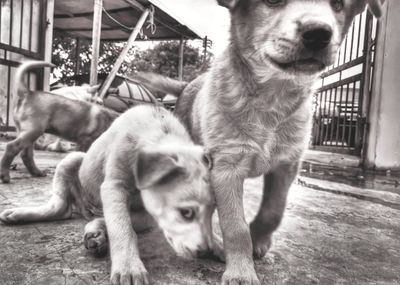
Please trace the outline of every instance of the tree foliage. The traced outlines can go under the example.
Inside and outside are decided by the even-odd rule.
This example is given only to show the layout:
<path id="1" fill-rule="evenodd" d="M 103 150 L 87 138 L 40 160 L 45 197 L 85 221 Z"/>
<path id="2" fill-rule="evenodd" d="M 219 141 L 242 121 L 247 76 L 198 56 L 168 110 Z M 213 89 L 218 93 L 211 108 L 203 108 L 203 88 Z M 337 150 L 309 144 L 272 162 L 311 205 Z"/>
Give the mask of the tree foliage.
<path id="1" fill-rule="evenodd" d="M 179 41 L 165 41 L 156 43 L 153 48 L 144 50 L 134 46 L 129 51 L 127 59 L 121 67 L 118 73 L 128 75 L 136 71 L 151 71 L 174 78 L 178 78 L 179 60 Z M 90 67 L 92 47 L 90 42 L 86 40 L 80 40 L 80 48 L 78 52 L 76 48 L 77 44 L 76 39 L 59 35 L 55 35 L 53 43 L 53 54 L 52 61 L 57 67 L 54 73 L 62 82 L 67 83 L 67 79 L 72 76 L 78 74 L 85 74 L 90 72 Z M 204 56 L 203 51 L 186 40 L 184 48 L 184 53 L 183 70 L 184 80 L 191 80 L 204 71 L 209 65 L 213 55 L 209 52 Z M 125 43 L 121 42 L 102 42 L 100 48 L 99 64 L 98 68 L 100 73 L 106 73 L 110 72 Z"/>
<path id="2" fill-rule="evenodd" d="M 173 78 L 177 78 L 179 70 L 179 42 L 175 41 L 159 42 L 154 48 L 135 53 L 134 58 L 131 64 L 131 71 L 150 71 Z M 204 59 L 204 55 L 199 48 L 193 46 L 185 43 L 184 49 L 183 72 L 183 79 L 189 81 L 195 78 L 209 66 L 212 56 L 212 55 L 209 51 Z"/>

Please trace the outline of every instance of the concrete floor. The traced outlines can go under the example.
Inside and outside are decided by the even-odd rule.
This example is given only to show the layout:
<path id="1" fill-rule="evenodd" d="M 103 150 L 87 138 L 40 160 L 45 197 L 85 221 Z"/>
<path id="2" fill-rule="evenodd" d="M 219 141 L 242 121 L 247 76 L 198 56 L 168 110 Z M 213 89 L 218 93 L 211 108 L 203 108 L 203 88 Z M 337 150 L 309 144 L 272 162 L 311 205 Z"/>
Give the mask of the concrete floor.
<path id="1" fill-rule="evenodd" d="M 400 284 L 400 190 L 384 191 L 357 188 L 313 178 L 300 176 L 297 182 L 291 189 L 284 221 L 274 237 L 273 247 L 265 259 L 256 263 L 256 269 L 263 284 Z M 12 285 L 31 284 L 108 284 L 110 268 L 109 257 L 98 259 L 87 254 L 82 242 L 82 234 L 85 221 L 79 218 L 71 220 L 14 226 L 0 225 L 0 284 Z M 201 260 L 187 261 L 176 257 L 158 230 L 140 235 L 141 256 L 155 284 L 217 284 L 222 276 L 224 265 L 210 260 Z M 0 210 L 21 205 L 35 205 L 49 199 L 51 187 L 51 178 L 57 163 L 64 155 L 37 151 L 35 156 L 40 168 L 48 170 L 49 174 L 46 178 L 31 178 L 18 159 L 16 171 L 12 171 L 12 183 L 8 185 L 0 184 Z M 246 214 L 250 221 L 257 210 L 261 186 L 261 179 L 246 180 L 246 193 L 245 198 Z M 4 149 L 4 144 L 0 144 L 0 156 Z"/>

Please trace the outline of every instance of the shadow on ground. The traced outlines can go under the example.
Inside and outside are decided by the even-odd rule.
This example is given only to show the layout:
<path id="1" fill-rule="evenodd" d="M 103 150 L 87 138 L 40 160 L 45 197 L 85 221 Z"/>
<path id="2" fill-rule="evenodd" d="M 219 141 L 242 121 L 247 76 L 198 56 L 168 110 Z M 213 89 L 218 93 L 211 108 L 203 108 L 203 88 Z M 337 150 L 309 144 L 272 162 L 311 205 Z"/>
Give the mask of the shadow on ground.
<path id="1" fill-rule="evenodd" d="M 283 223 L 275 235 L 272 249 L 264 260 L 256 262 L 256 269 L 263 284 L 400 284 L 400 203 L 399 192 L 393 191 L 388 193 L 371 189 L 361 189 L 337 183 L 299 177 L 299 183 L 292 186 Z M 86 221 L 78 217 L 71 220 L 13 226 L 0 225 L 0 283 L 8 285 L 32 284 L 109 284 L 110 261 L 108 257 L 99 259 L 88 255 L 82 243 L 82 233 Z M 210 260 L 197 260 L 189 261 L 176 257 L 157 229 L 140 235 L 140 249 L 142 258 L 155 284 L 218 284 L 224 269 L 224 265 Z M 12 183 L 8 185 L 0 184 L 0 210 L 21 205 L 36 205 L 48 199 L 51 191 L 51 179 L 57 163 L 64 155 L 36 151 L 36 157 L 39 167 L 48 171 L 49 175 L 45 178 L 31 178 L 18 160 L 16 170 L 12 171 Z M 261 195 L 261 179 L 246 180 L 245 191 L 246 216 L 250 220 L 256 213 Z M 5 145 L 0 145 L 0 156 L 3 152 Z M 361 199 L 359 195 L 377 199 Z M 382 200 L 390 203 L 376 203 Z"/>

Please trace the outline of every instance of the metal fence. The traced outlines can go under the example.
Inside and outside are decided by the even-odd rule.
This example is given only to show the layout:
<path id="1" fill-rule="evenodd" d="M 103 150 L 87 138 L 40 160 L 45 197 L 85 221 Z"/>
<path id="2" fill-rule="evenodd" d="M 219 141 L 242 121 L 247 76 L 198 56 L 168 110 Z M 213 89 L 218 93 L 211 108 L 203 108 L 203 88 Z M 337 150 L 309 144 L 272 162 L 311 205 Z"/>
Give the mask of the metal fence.
<path id="1" fill-rule="evenodd" d="M 369 12 L 365 11 L 364 13 L 356 17 L 339 51 L 336 63 L 321 75 L 321 86 L 315 96 L 314 101 L 314 118 L 312 137 L 312 148 L 336 152 L 360 155 L 365 139 L 367 128 L 366 121 L 372 80 L 374 57 L 374 45 L 378 30 L 377 22 Z"/>
<path id="2" fill-rule="evenodd" d="M 24 58 L 37 59 L 44 59 L 44 37 L 46 25 L 46 16 L 47 0 L 0 0 L 0 96 L 0 131 L 9 131 L 14 129 L 11 117 L 12 99 L 11 88 L 12 79 L 16 69 Z M 43 74 L 39 72 L 35 74 L 31 74 L 28 78 L 28 85 L 32 88 L 43 88 Z"/>

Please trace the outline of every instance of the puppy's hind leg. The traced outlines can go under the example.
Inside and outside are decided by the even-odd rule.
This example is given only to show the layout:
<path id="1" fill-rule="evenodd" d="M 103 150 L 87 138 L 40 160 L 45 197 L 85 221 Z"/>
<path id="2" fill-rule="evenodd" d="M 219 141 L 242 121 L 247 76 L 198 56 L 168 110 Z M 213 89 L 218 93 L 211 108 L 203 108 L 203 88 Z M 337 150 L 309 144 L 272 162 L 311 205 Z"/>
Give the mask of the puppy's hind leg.
<path id="1" fill-rule="evenodd" d="M 89 253 L 99 257 L 103 256 L 107 254 L 109 248 L 108 241 L 107 230 L 104 218 L 97 218 L 86 224 L 84 231 L 84 244 Z M 139 211 L 131 212 L 131 220 L 134 231 L 137 233 L 145 232 L 157 227 L 155 220 L 145 210 Z"/>
<path id="2" fill-rule="evenodd" d="M 40 170 L 39 170 L 34 161 L 33 156 L 33 145 L 30 145 L 22 150 L 21 155 L 20 155 L 23 162 L 25 166 L 28 170 L 31 175 L 35 177 L 42 177 L 46 176 L 46 173 Z"/>
<path id="3" fill-rule="evenodd" d="M 108 251 L 108 242 L 107 231 L 105 222 L 104 218 L 97 218 L 86 224 L 84 231 L 84 244 L 87 250 L 92 254 L 98 257 L 104 256 Z"/>
<path id="4" fill-rule="evenodd" d="M 42 132 L 32 131 L 27 131 L 25 132 L 21 132 L 16 139 L 10 142 L 6 145 L 5 151 L 0 163 L 0 180 L 4 183 L 9 183 L 10 181 L 9 169 L 14 158 L 24 149 L 32 145 L 35 140 L 40 136 Z"/>
<path id="5" fill-rule="evenodd" d="M 67 156 L 58 164 L 53 181 L 53 193 L 49 201 L 44 205 L 33 207 L 24 207 L 9 209 L 0 213 L 0 219 L 3 223 L 12 224 L 28 222 L 35 222 L 70 218 L 72 211 L 72 204 L 74 200 L 78 200 L 81 198 L 75 196 L 80 194 L 80 184 L 78 178 L 78 171 L 84 157 L 84 153 L 72 153 Z"/>

